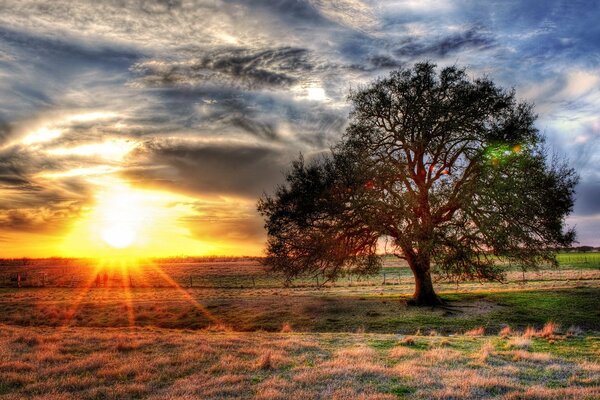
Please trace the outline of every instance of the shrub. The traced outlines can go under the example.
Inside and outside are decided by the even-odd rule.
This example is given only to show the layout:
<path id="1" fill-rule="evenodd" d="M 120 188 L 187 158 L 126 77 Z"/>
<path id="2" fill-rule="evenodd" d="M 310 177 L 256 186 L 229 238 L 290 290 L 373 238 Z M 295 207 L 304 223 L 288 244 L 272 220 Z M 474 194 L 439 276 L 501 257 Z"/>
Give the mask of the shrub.
<path id="1" fill-rule="evenodd" d="M 523 334 L 523 337 L 526 338 L 536 337 L 538 334 L 535 328 L 530 326 L 528 326 L 525 330 Z"/>
<path id="2" fill-rule="evenodd" d="M 481 326 L 467 331 L 463 334 L 466 336 L 483 336 L 485 333 L 485 328 Z"/>
<path id="3" fill-rule="evenodd" d="M 512 333 L 512 328 L 511 330 L 510 326 L 505 326 L 500 330 L 499 335 L 501 338 L 505 338 L 509 337 Z"/>
<path id="4" fill-rule="evenodd" d="M 545 338 L 550 338 L 555 335 L 559 328 L 559 325 L 551 321 L 548 321 L 544 326 L 541 331 L 537 332 L 539 336 Z"/>

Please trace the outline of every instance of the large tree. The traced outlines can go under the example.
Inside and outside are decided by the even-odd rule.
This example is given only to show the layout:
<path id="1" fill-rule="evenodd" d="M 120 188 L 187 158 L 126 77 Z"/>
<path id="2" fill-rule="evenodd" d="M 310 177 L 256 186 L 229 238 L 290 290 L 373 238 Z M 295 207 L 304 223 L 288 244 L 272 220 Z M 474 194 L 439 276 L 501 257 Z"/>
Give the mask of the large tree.
<path id="1" fill-rule="evenodd" d="M 398 70 L 349 96 L 353 106 L 348 127 L 340 143 L 328 155 L 306 163 L 302 157 L 293 164 L 284 184 L 276 188 L 275 193 L 259 199 L 258 210 L 265 218 L 268 237 L 266 262 L 276 271 L 283 272 L 289 280 L 305 274 L 319 274 L 330 281 L 347 273 L 373 274 L 382 266 L 378 250 L 385 239 L 389 251 L 408 262 L 415 279 L 414 303 L 420 305 L 440 304 L 432 283 L 432 267 L 445 278 L 490 280 L 502 278 L 502 266 L 507 262 L 530 268 L 541 262 L 555 262 L 553 249 L 570 245 L 574 239 L 574 231 L 565 228 L 564 218 L 571 211 L 577 176 L 566 164 L 548 156 L 543 137 L 534 126 L 535 117 L 531 105 L 517 101 L 513 90 L 504 90 L 486 78 L 470 79 L 462 68 L 448 67 L 438 71 L 431 63 L 418 63 L 413 68 Z"/>

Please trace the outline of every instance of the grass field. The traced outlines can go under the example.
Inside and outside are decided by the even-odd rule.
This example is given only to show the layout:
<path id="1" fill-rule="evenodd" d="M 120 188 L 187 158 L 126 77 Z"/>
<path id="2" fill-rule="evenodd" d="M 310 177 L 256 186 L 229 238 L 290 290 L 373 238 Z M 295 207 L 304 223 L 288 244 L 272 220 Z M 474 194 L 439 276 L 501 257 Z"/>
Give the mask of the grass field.
<path id="1" fill-rule="evenodd" d="M 528 338 L 523 336 L 493 337 L 466 336 L 452 337 L 356 333 L 352 334 L 196 332 L 185 330 L 148 329 L 28 328 L 3 326 L 0 332 L 0 396 L 5 399 L 103 399 L 107 398 L 198 399 L 254 398 L 259 399 L 394 399 L 402 398 L 459 399 L 501 398 L 508 399 L 594 399 L 600 397 L 600 365 L 598 361 L 600 337 L 574 337 L 560 339 Z"/>
<path id="2" fill-rule="evenodd" d="M 44 286 L 33 284 L 33 278 L 23 280 L 19 289 L 10 278 L 0 294 L 0 399 L 38 398 L 43 399 L 200 398 L 321 399 L 390 399 L 405 398 L 600 399 L 600 264 L 597 255 L 561 254 L 561 268 L 528 272 L 508 271 L 505 283 L 464 282 L 460 284 L 439 282 L 435 285 L 448 306 L 436 309 L 407 307 L 406 301 L 413 291 L 411 274 L 403 264 L 391 259 L 380 275 L 366 279 L 346 277 L 334 284 L 308 279 L 286 288 L 254 260 L 165 260 L 133 265 L 87 265 L 84 261 L 46 260 L 6 263 L 0 270 L 5 276 L 46 274 Z M 106 270 L 107 282 L 95 279 Z"/>

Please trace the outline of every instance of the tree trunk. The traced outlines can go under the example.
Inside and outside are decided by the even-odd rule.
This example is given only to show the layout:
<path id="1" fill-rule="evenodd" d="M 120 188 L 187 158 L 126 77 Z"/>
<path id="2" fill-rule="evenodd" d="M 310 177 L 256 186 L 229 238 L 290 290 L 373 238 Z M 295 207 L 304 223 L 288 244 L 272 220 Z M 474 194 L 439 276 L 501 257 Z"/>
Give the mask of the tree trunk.
<path id="1" fill-rule="evenodd" d="M 415 291 L 412 298 L 409 302 L 410 305 L 425 306 L 434 306 L 443 304 L 442 300 L 437 295 L 434 290 L 430 270 L 430 264 L 429 260 L 422 260 L 418 262 L 415 260 L 409 260 L 409 264 L 413 273 L 415 280 Z"/>

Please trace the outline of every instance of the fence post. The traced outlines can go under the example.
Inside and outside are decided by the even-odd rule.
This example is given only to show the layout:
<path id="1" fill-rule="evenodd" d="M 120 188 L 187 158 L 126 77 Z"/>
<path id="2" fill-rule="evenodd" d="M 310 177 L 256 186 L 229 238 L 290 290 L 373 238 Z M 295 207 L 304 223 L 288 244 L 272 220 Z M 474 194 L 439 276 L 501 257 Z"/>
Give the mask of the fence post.
<path id="1" fill-rule="evenodd" d="M 190 283 L 190 288 L 193 287 L 193 278 L 191 274 L 189 277 L 189 283 L 190 281 L 189 285 Z"/>
<path id="2" fill-rule="evenodd" d="M 256 289 L 256 285 L 255 278 L 253 275 L 252 280 L 254 289 L 255 287 Z"/>
<path id="3" fill-rule="evenodd" d="M 383 285 L 387 284 L 386 283 L 386 274 L 384 270 L 383 272 Z"/>

